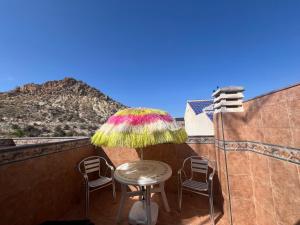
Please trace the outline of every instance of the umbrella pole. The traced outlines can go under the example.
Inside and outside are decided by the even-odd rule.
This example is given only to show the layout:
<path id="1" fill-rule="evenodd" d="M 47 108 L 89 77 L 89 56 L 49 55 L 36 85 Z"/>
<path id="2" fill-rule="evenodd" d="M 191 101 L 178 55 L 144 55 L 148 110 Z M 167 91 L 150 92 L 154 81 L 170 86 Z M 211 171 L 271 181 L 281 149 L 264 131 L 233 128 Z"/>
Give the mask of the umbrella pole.
<path id="1" fill-rule="evenodd" d="M 145 186 L 141 186 L 142 194 L 143 192 L 142 198 L 143 202 L 145 199 L 145 195 L 144 197 L 145 189 L 146 189 Z M 144 158 L 144 155 L 143 148 L 139 148 L 139 149 L 141 153 L 141 160 L 145 159 Z"/>
<path id="2" fill-rule="evenodd" d="M 140 148 L 141 154 L 141 160 L 143 160 L 144 159 L 143 148 Z"/>

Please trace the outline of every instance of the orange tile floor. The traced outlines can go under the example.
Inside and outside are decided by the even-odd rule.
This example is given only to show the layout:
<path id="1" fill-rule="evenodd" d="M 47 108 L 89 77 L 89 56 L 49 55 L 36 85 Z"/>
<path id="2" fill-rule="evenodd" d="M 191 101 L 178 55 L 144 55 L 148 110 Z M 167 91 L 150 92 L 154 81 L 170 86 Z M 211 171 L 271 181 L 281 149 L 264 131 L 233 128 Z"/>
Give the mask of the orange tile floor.
<path id="1" fill-rule="evenodd" d="M 152 196 L 152 200 L 157 202 L 159 206 L 159 212 L 157 224 L 158 225 L 210 225 L 209 209 L 208 200 L 203 196 L 187 193 L 183 193 L 183 200 L 182 211 L 180 214 L 177 210 L 177 197 L 176 193 L 169 193 L 168 191 L 167 196 L 171 210 L 168 214 L 164 209 L 160 196 L 156 194 Z M 117 211 L 119 204 L 120 194 L 118 191 L 116 202 L 113 202 L 111 192 L 104 190 L 99 190 L 91 194 L 90 211 L 89 218 L 96 225 L 109 225 L 116 224 L 116 217 Z M 61 219 L 66 220 L 80 219 L 84 218 L 84 203 L 74 206 L 68 213 L 64 215 Z M 123 225 L 128 224 L 128 215 L 130 208 L 135 201 L 137 201 L 137 197 L 128 199 L 124 208 L 122 220 L 120 224 Z M 225 220 L 222 216 L 221 212 L 215 206 L 215 216 L 216 224 L 221 225 L 226 225 Z"/>

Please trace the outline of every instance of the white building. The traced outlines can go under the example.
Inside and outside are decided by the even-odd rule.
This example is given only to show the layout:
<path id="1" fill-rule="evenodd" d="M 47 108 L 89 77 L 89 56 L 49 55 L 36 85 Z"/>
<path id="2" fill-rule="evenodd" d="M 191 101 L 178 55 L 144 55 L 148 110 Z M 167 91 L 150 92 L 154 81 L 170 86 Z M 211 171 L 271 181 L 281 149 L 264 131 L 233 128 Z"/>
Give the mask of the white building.
<path id="1" fill-rule="evenodd" d="M 190 136 L 209 136 L 214 135 L 213 120 L 213 101 L 211 100 L 188 100 L 186 105 L 186 109 L 184 117 L 185 125 L 185 129 L 189 137 Z"/>

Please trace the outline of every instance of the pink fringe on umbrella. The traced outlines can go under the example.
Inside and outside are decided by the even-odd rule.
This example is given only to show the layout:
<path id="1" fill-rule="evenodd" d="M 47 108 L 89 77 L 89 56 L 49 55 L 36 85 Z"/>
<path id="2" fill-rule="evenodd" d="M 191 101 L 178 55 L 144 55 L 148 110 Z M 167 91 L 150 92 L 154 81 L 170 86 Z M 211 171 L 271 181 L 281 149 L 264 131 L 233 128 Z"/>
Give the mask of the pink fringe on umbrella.
<path id="1" fill-rule="evenodd" d="M 168 122 L 172 122 L 173 120 L 173 118 L 169 115 L 148 114 L 146 115 L 125 115 L 123 116 L 119 115 L 115 115 L 109 118 L 108 123 L 116 125 L 126 122 L 130 124 L 131 125 L 141 125 L 150 123 L 155 122 L 161 120 Z"/>

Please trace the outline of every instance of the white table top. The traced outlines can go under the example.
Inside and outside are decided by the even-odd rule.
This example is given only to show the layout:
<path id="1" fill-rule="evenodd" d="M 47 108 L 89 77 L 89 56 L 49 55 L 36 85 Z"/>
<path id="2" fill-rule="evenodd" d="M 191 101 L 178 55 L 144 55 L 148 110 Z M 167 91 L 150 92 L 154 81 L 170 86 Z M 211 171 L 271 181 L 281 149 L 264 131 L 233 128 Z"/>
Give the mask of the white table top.
<path id="1" fill-rule="evenodd" d="M 115 179 L 121 183 L 130 185 L 138 185 L 145 186 L 157 184 L 161 183 L 165 181 L 170 178 L 172 174 L 172 170 L 170 166 L 164 162 L 151 160 L 141 160 L 132 162 L 125 163 L 117 167 L 114 174 Z"/>

